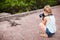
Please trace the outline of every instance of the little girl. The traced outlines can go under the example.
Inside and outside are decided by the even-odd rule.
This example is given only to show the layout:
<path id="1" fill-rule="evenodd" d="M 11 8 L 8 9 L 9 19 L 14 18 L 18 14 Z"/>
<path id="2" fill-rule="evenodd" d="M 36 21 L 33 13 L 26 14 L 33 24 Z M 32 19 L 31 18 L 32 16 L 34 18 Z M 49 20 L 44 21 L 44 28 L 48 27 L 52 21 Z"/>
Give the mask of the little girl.
<path id="1" fill-rule="evenodd" d="M 54 15 L 52 13 L 51 7 L 48 5 L 47 4 L 44 8 L 44 16 L 42 21 L 39 25 L 39 27 L 42 32 L 41 36 L 46 37 L 51 37 L 55 34 L 56 30 L 55 19 Z"/>

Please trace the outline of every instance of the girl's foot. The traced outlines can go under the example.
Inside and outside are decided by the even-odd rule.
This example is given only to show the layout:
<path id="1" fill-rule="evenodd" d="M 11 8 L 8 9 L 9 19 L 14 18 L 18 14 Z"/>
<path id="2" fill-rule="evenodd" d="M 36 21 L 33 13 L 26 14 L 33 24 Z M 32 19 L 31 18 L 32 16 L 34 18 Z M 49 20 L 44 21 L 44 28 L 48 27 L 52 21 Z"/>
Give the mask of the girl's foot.
<path id="1" fill-rule="evenodd" d="M 48 35 L 46 34 L 40 34 L 40 36 L 47 38 L 48 38 Z"/>

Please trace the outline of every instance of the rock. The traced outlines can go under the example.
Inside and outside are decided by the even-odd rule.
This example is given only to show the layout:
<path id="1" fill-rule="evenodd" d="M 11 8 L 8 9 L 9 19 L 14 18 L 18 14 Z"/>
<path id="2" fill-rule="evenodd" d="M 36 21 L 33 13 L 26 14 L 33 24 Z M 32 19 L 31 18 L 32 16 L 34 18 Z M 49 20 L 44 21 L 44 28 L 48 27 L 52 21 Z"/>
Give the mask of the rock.
<path id="1" fill-rule="evenodd" d="M 4 17 L 12 15 L 9 13 L 0 13 L 0 17 Z"/>

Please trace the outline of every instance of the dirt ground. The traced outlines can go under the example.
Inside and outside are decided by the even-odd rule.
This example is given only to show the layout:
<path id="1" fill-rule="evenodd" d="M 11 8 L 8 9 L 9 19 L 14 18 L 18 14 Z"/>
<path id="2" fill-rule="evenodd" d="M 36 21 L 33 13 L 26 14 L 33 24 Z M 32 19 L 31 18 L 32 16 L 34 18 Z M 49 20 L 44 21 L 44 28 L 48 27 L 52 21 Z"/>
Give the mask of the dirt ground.
<path id="1" fill-rule="evenodd" d="M 54 16 L 55 14 L 56 20 L 56 24 L 57 30 L 55 35 L 51 38 L 46 38 L 40 37 L 40 31 L 38 26 L 41 21 L 41 18 L 40 20 L 39 15 L 41 12 L 33 13 L 35 14 L 28 15 L 24 17 L 20 17 L 20 20 L 14 20 L 18 23 L 20 24 L 15 26 L 11 26 L 11 24 L 7 21 L 0 22 L 0 40 L 60 40 L 60 26 L 59 28 L 60 24 L 60 6 L 57 6 L 53 8 L 52 8 Z"/>

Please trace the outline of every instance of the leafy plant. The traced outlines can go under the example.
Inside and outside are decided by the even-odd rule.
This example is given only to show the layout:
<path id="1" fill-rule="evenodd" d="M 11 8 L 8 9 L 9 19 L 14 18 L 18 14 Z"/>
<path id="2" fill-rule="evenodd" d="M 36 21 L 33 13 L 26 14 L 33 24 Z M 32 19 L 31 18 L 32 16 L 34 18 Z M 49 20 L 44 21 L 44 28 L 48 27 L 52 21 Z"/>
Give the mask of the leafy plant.
<path id="1" fill-rule="evenodd" d="M 24 12 L 34 10 L 42 8 L 46 5 L 48 4 L 52 6 L 59 4 L 60 4 L 60 0 L 1 0 L 0 3 L 0 12 L 8 12 L 12 14 L 14 14 L 18 12 Z"/>

